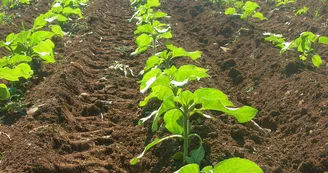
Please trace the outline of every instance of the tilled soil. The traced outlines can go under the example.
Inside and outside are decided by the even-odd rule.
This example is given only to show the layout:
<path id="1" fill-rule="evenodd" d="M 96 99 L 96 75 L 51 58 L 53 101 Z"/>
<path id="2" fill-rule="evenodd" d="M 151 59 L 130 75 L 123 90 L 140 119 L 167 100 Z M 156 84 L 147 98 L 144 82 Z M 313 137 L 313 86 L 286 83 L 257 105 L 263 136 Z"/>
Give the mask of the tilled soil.
<path id="1" fill-rule="evenodd" d="M 27 84 L 25 99 L 29 115 L 17 118 L 8 114 L 0 128 L 0 151 L 5 155 L 0 164 L 0 172 L 8 173 L 31 172 L 39 173 L 64 172 L 145 172 L 173 172 L 181 167 L 181 162 L 172 160 L 171 156 L 181 149 L 181 142 L 173 140 L 167 141 L 148 152 L 138 165 L 130 166 L 128 160 L 142 152 L 144 146 L 162 133 L 152 134 L 148 125 L 137 126 L 138 119 L 145 116 L 137 103 L 143 98 L 138 89 L 138 78 L 129 74 L 125 77 L 123 72 L 109 68 L 117 61 L 130 67 L 136 75 L 143 67 L 148 53 L 135 57 L 129 55 L 135 48 L 133 31 L 136 25 L 127 21 L 132 15 L 128 0 L 90 0 L 89 6 L 85 10 L 85 19 L 79 22 L 79 26 L 71 36 L 56 40 L 56 50 L 58 59 L 55 64 L 43 65 L 35 78 Z M 202 50 L 203 56 L 196 64 L 208 68 L 211 78 L 192 84 L 191 88 L 204 87 L 212 87 L 220 89 L 229 95 L 230 99 L 238 105 L 250 105 L 260 110 L 254 121 L 271 132 L 259 130 L 253 123 L 237 124 L 235 120 L 225 115 L 215 112 L 216 120 L 195 121 L 193 130 L 203 137 L 206 154 L 202 166 L 213 164 L 231 157 L 244 157 L 252 160 L 259 164 L 265 172 L 282 173 L 323 173 L 328 171 L 328 71 L 327 67 L 328 47 L 323 46 L 320 51 L 325 64 L 318 70 L 301 64 L 295 61 L 296 54 L 291 51 L 280 57 L 278 48 L 263 40 L 263 32 L 272 32 L 284 34 L 287 38 L 294 39 L 302 32 L 309 31 L 328 36 L 327 16 L 315 22 L 310 14 L 321 5 L 324 13 L 327 9 L 327 3 L 313 3 L 301 0 L 295 5 L 298 9 L 305 5 L 309 7 L 311 12 L 305 16 L 295 16 L 292 7 L 275 10 L 266 3 L 261 1 L 262 11 L 270 20 L 262 22 L 251 20 L 247 23 L 235 17 L 226 17 L 220 7 L 207 3 L 182 0 L 167 0 L 162 3 L 161 9 L 169 14 L 173 32 L 173 43 L 189 51 Z M 35 17 L 42 12 L 47 11 L 50 1 L 46 0 L 37 3 L 37 10 L 32 6 L 26 6 L 25 10 L 16 10 L 23 16 L 13 21 L 18 25 L 23 20 L 27 27 L 31 26 Z M 0 26 L 1 40 L 10 32 L 19 31 L 19 27 L 11 26 Z M 182 59 L 176 63 L 187 62 Z M 5 51 L 0 51 L 3 56 Z M 10 138 L 3 134 L 9 134 Z"/>

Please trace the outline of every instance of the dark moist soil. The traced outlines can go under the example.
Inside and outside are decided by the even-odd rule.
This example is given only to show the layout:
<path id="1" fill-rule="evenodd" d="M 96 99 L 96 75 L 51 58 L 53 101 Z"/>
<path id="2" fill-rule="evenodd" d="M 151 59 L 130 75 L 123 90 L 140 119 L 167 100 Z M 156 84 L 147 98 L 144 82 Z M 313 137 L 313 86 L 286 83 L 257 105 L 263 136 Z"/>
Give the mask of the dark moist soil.
<path id="1" fill-rule="evenodd" d="M 169 14 L 174 36 L 173 43 L 189 51 L 202 50 L 203 56 L 196 64 L 208 68 L 211 78 L 193 84 L 190 88 L 205 87 L 213 87 L 223 90 L 236 105 L 251 105 L 260 111 L 254 120 L 263 128 L 271 130 L 270 132 L 259 130 L 253 123 L 239 124 L 232 118 L 217 112 L 212 112 L 216 120 L 203 120 L 203 124 L 195 120 L 193 130 L 203 137 L 206 154 L 202 166 L 213 164 L 232 157 L 244 157 L 256 162 L 268 173 L 323 173 L 328 171 L 328 71 L 327 66 L 328 46 L 321 47 L 320 52 L 324 62 L 320 69 L 311 68 L 296 61 L 296 54 L 291 51 L 279 57 L 279 50 L 269 43 L 263 40 L 263 32 L 279 33 L 290 39 L 295 39 L 302 31 L 312 31 L 318 34 L 328 36 L 327 15 L 315 22 L 312 15 L 317 7 L 322 7 L 322 14 L 327 14 L 328 4 L 310 2 L 303 0 L 286 8 L 276 10 L 264 2 L 260 3 L 262 11 L 270 20 L 262 22 L 250 20 L 248 24 L 235 17 L 226 17 L 222 8 L 208 3 L 179 0 L 168 0 L 163 2 L 161 8 Z M 136 73 L 141 70 L 147 57 L 147 53 L 137 57 L 128 56 L 135 49 L 133 33 L 135 26 L 127 21 L 132 15 L 128 0 L 90 0 L 89 6 L 85 10 L 85 19 L 80 21 L 77 33 L 56 41 L 57 62 L 55 64 L 43 65 L 34 79 L 27 83 L 27 91 L 24 98 L 29 112 L 27 116 L 8 115 L 2 120 L 6 123 L 0 125 L 0 152 L 5 155 L 0 164 L 0 172 L 7 173 L 33 172 L 37 173 L 66 172 L 74 173 L 89 172 L 93 173 L 112 172 L 173 172 L 181 167 L 181 163 L 170 158 L 174 153 L 181 150 L 181 141 L 169 140 L 149 151 L 137 166 L 130 166 L 128 160 L 142 152 L 144 146 L 156 137 L 162 137 L 165 133 L 151 134 L 149 124 L 137 126 L 138 119 L 144 116 L 137 103 L 144 97 L 138 92 L 137 78 L 109 68 L 116 61 L 128 65 Z M 9 32 L 18 32 L 21 20 L 30 28 L 36 15 L 48 10 L 50 1 L 44 0 L 35 5 L 27 6 L 15 11 L 22 16 L 13 20 L 16 25 L 0 26 L 2 41 Z M 305 5 L 310 8 L 310 13 L 304 16 L 294 16 L 295 11 L 292 7 L 300 8 Z M 1 56 L 5 55 L 5 51 L 1 50 Z M 182 59 L 178 63 L 187 62 Z M 194 148 L 198 146 L 195 140 Z"/>

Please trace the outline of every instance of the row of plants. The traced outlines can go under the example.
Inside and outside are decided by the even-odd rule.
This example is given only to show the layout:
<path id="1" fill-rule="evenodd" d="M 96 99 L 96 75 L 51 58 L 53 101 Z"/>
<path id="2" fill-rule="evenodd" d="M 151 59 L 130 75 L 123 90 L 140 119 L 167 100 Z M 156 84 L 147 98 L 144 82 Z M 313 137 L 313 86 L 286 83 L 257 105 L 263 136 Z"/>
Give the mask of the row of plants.
<path id="1" fill-rule="evenodd" d="M 168 14 L 161 11 L 158 8 L 160 4 L 159 0 L 131 0 L 131 6 L 135 12 L 131 20 L 136 20 L 137 27 L 135 31 L 137 49 L 131 54 L 134 56 L 141 54 L 151 48 L 151 55 L 147 60 L 143 70 L 140 74 L 142 75 L 140 82 L 140 92 L 147 95 L 138 105 L 144 107 L 154 102 L 159 103 L 158 107 L 145 117 L 140 119 L 139 126 L 152 118 L 152 123 L 151 128 L 152 132 L 158 132 L 163 125 L 170 135 L 157 138 L 146 146 L 144 150 L 141 154 L 130 161 L 132 165 L 137 164 L 147 151 L 156 145 L 166 140 L 177 138 L 177 142 L 182 142 L 183 151 L 174 154 L 175 159 L 182 158 L 184 166 L 176 172 L 179 173 L 186 173 L 211 172 L 244 173 L 248 172 L 259 173 L 264 172 L 255 163 L 246 159 L 238 158 L 232 158 L 221 162 L 213 167 L 207 166 L 200 170 L 201 161 L 205 158 L 205 151 L 202 138 L 193 128 L 191 120 L 191 116 L 199 116 L 210 119 L 216 118 L 208 113 L 210 111 L 219 111 L 230 115 L 236 118 L 239 123 L 244 123 L 249 121 L 254 118 L 258 111 L 254 108 L 249 106 L 243 106 L 237 109 L 234 105 L 222 91 L 214 88 L 199 88 L 195 90 L 188 90 L 187 85 L 193 81 L 198 81 L 204 78 L 209 78 L 208 70 L 191 64 L 186 64 L 179 66 L 175 65 L 175 60 L 179 58 L 187 58 L 193 61 L 197 61 L 202 55 L 201 51 L 188 52 L 184 48 L 178 47 L 168 41 L 172 38 L 171 25 L 162 22 L 169 18 Z M 198 147 L 192 149 L 190 144 L 198 142 Z M 161 121 L 164 124 L 160 125 Z"/>
<path id="2" fill-rule="evenodd" d="M 7 50 L 8 54 L 0 59 L 0 79 L 3 83 L 0 83 L 0 100 L 1 112 L 15 111 L 20 110 L 23 106 L 20 102 L 23 96 L 23 92 L 18 89 L 21 86 L 23 79 L 28 79 L 33 76 L 35 68 L 33 70 L 34 64 L 47 63 L 55 63 L 55 56 L 54 51 L 55 45 L 51 38 L 58 37 L 63 37 L 66 33 L 62 30 L 62 26 L 74 19 L 83 17 L 82 14 L 81 8 L 87 5 L 88 0 L 55 0 L 52 4 L 51 9 L 47 12 L 38 16 L 34 21 L 33 27 L 29 29 L 25 28 L 24 23 L 22 23 L 22 31 L 18 33 L 10 33 L 4 41 L 0 41 L 0 48 L 4 48 Z"/>
<path id="3" fill-rule="evenodd" d="M 320 46 L 324 44 L 328 45 L 328 40 L 326 36 L 320 36 L 308 31 L 301 33 L 299 37 L 294 40 L 287 42 L 284 37 L 280 34 L 269 33 L 269 32 L 264 33 L 265 37 L 264 39 L 271 42 L 281 49 L 280 53 L 282 54 L 288 50 L 294 50 L 298 55 L 298 59 L 307 64 L 309 64 L 309 61 L 312 61 L 313 66 L 319 68 L 322 63 L 321 57 L 318 53 Z M 260 7 L 257 3 L 252 1 L 236 0 L 230 1 L 228 2 L 223 0 L 219 1 L 210 1 L 228 7 L 225 11 L 226 15 L 240 16 L 240 18 L 246 20 L 246 23 L 248 23 L 249 18 L 256 18 L 260 20 L 268 20 L 261 12 L 255 11 Z M 297 0 L 271 0 L 270 3 L 274 3 L 278 7 L 283 7 L 291 3 L 295 3 Z M 305 5 L 302 9 L 297 10 L 295 15 L 299 15 L 307 13 L 308 9 Z"/>
<path id="4" fill-rule="evenodd" d="M 3 0 L 1 1 L 0 12 L 0 25 L 11 23 L 12 21 L 15 16 L 14 14 L 8 12 L 8 9 L 12 9 L 16 8 L 21 7 L 24 5 L 27 5 L 31 3 L 31 1 L 29 0 Z"/>
<path id="5" fill-rule="evenodd" d="M 328 45 L 328 37 L 324 36 L 317 35 L 313 33 L 308 31 L 309 32 L 305 32 L 301 33 L 299 37 L 292 41 L 285 41 L 286 39 L 280 34 L 268 33 L 264 33 L 265 37 L 265 40 L 270 42 L 280 49 L 280 54 L 282 54 L 289 50 L 291 50 L 297 53 L 299 60 L 306 62 L 308 64 L 312 62 L 312 63 L 315 67 L 319 68 L 322 63 L 322 61 L 321 57 L 318 52 L 320 48 L 320 46 L 324 45 Z"/>
<path id="6" fill-rule="evenodd" d="M 16 8 L 23 5 L 28 4 L 32 3 L 31 2 L 31 0 L 3 0 L 1 1 L 2 3 L 0 8 L 3 9 L 11 9 Z"/>

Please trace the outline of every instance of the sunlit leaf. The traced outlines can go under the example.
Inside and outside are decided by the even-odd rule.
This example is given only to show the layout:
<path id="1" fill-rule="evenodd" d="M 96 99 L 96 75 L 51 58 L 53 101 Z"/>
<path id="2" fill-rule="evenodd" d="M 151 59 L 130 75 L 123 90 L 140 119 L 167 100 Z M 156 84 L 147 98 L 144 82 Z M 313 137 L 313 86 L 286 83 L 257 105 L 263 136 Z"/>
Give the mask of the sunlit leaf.
<path id="1" fill-rule="evenodd" d="M 312 57 L 312 62 L 315 67 L 319 68 L 322 63 L 322 61 L 321 57 L 317 54 Z"/>
<path id="2" fill-rule="evenodd" d="M 177 109 L 173 109 L 168 111 L 164 114 L 164 120 L 166 129 L 167 129 L 173 134 L 182 134 L 184 130 L 183 125 L 183 115 L 181 111 Z"/>
<path id="3" fill-rule="evenodd" d="M 199 173 L 199 165 L 197 164 L 189 164 L 187 165 L 186 165 L 179 169 L 178 171 L 174 172 L 175 173 Z"/>
<path id="4" fill-rule="evenodd" d="M 0 84 L 0 100 L 8 100 L 10 97 L 10 93 L 6 85 L 4 84 Z"/>
<path id="5" fill-rule="evenodd" d="M 249 160 L 240 158 L 230 158 L 232 159 L 228 159 L 221 162 L 214 167 L 214 172 L 212 173 L 263 173 L 263 170 L 255 163 Z"/>

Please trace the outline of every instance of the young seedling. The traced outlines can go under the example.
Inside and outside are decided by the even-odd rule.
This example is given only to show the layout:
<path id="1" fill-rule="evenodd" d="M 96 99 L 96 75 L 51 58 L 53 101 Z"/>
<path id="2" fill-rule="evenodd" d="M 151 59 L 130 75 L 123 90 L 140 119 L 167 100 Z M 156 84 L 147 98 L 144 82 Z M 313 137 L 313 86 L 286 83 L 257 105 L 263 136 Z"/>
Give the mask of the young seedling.
<path id="1" fill-rule="evenodd" d="M 12 33 L 7 36 L 5 41 L 0 41 L 0 48 L 3 47 L 9 50 L 10 54 L 0 59 L 0 78 L 9 81 L 5 84 L 0 84 L 0 106 L 1 111 L 11 109 L 17 111 L 22 105 L 22 92 L 15 87 L 20 78 L 29 79 L 33 74 L 30 64 L 33 58 L 37 58 L 38 61 L 42 60 L 43 62 L 50 63 L 55 62 L 53 49 L 55 45 L 50 39 L 55 36 L 63 37 L 64 33 L 59 25 L 47 25 L 56 20 L 63 22 L 69 19 L 63 15 L 67 16 L 74 14 L 82 17 L 81 11 L 78 7 L 84 7 L 89 0 L 56 0 L 53 5 L 52 9 L 48 12 L 39 16 L 34 22 L 33 28 L 27 31 L 22 23 L 22 30 L 19 34 Z M 11 6 L 17 2 L 22 3 L 29 3 L 31 0 L 3 0 L 3 5 L 7 5 Z M 45 26 L 47 26 L 49 31 L 39 30 Z"/>
<path id="2" fill-rule="evenodd" d="M 5 12 L 0 12 L 0 23 L 1 25 L 11 23 L 13 18 L 14 18 L 14 15 L 13 14 L 9 14 Z"/>
<path id="3" fill-rule="evenodd" d="M 173 64 L 173 60 L 177 58 L 184 57 L 188 57 L 192 60 L 196 60 L 201 57 L 202 52 L 198 51 L 190 52 L 188 52 L 182 48 L 178 47 L 175 46 L 171 44 L 167 44 L 166 47 L 167 49 L 152 56 L 148 58 L 147 62 L 146 60 L 146 65 L 144 69 L 145 72 L 147 72 L 151 69 L 156 68 L 162 69 L 162 70 L 170 68 Z"/>
<path id="4" fill-rule="evenodd" d="M 158 0 L 151 0 L 153 1 L 149 1 L 144 5 L 140 5 L 137 9 L 136 13 L 133 16 L 130 21 L 133 19 L 137 19 L 138 20 L 137 25 L 137 29 L 134 33 L 134 34 L 139 35 L 136 39 L 137 49 L 130 55 L 137 55 L 145 51 L 151 46 L 152 46 L 153 50 L 153 54 L 154 56 L 157 52 L 158 41 L 161 37 L 162 38 L 168 39 L 173 37 L 172 36 L 170 29 L 171 29 L 170 25 L 161 22 L 157 19 L 168 17 L 166 13 L 159 11 L 154 12 L 153 7 L 158 7 L 160 4 Z"/>
<path id="5" fill-rule="evenodd" d="M 199 164 L 205 155 L 205 151 L 202 145 L 202 139 L 193 129 L 190 121 L 190 117 L 196 114 L 212 119 L 215 118 L 210 115 L 206 115 L 206 111 L 218 111 L 226 113 L 234 117 L 241 123 L 249 121 L 256 115 L 257 111 L 256 109 L 248 106 L 244 106 L 240 108 L 235 108 L 233 104 L 229 101 L 227 96 L 219 90 L 212 88 L 200 88 L 194 91 L 185 90 L 186 85 L 191 81 L 198 80 L 208 77 L 207 70 L 190 64 L 180 66 L 176 67 L 173 62 L 174 59 L 180 57 L 188 57 L 193 60 L 197 60 L 201 55 L 201 51 L 188 52 L 182 48 L 177 47 L 170 44 L 165 45 L 167 49 L 160 52 L 156 52 L 156 39 L 152 36 L 156 35 L 165 34 L 158 31 L 158 26 L 161 26 L 160 30 L 166 31 L 165 33 L 169 32 L 169 25 L 165 25 L 158 21 L 158 25 L 155 25 L 157 20 L 154 16 L 158 16 L 158 18 L 167 17 L 167 14 L 162 12 L 154 12 L 152 8 L 160 5 L 159 0 L 149 0 L 143 4 L 141 0 L 131 1 L 136 4 L 136 12 L 132 18 L 136 18 L 138 27 L 135 34 L 141 34 L 136 41 L 138 48 L 133 54 L 138 54 L 146 50 L 153 44 L 154 51 L 152 56 L 147 61 L 144 70 L 146 72 L 140 82 L 140 92 L 145 93 L 149 91 L 147 96 L 138 105 L 142 107 L 147 105 L 150 100 L 159 100 L 161 104 L 158 109 L 154 111 L 148 116 L 141 119 L 138 124 L 140 125 L 153 117 L 153 120 L 151 128 L 153 132 L 157 131 L 159 127 L 159 123 L 162 118 L 165 128 L 172 134 L 162 138 L 157 138 L 145 147 L 144 151 L 138 156 L 130 160 L 131 165 L 137 164 L 148 150 L 165 140 L 173 138 L 179 138 L 183 140 L 183 152 L 179 152 L 175 155 L 182 155 L 184 163 L 194 163 Z M 199 147 L 190 151 L 190 140 L 195 137 L 199 142 Z"/>
<path id="6" fill-rule="evenodd" d="M 183 167 L 174 173 L 221 173 L 263 173 L 263 170 L 255 163 L 249 160 L 240 158 L 232 158 L 223 161 L 215 165 L 214 168 L 211 166 L 207 166 L 200 170 L 199 165 L 195 164 L 189 164 Z"/>
<path id="7" fill-rule="evenodd" d="M 306 14 L 309 8 L 305 6 L 304 7 L 298 10 L 295 14 L 296 15 Z"/>
<path id="8" fill-rule="evenodd" d="M 199 114 L 207 118 L 213 118 L 212 116 L 205 114 L 205 111 L 212 110 L 224 112 L 236 118 L 238 122 L 243 123 L 251 120 L 256 115 L 257 110 L 248 106 L 244 106 L 240 108 L 232 108 L 234 105 L 230 102 L 225 94 L 219 90 L 211 88 L 200 88 L 193 92 L 188 90 L 183 90 L 189 81 L 196 80 L 203 78 L 208 77 L 207 70 L 193 65 L 185 65 L 178 68 L 174 66 L 162 72 L 160 69 L 154 69 L 147 73 L 143 78 L 140 85 L 141 86 L 140 91 L 144 94 L 148 89 L 152 89 L 151 93 L 138 105 L 144 106 L 148 103 L 150 99 L 157 99 L 162 101 L 160 108 L 152 113 L 147 117 L 141 119 L 138 124 L 141 124 L 153 117 L 152 130 L 154 133 L 158 128 L 158 122 L 162 116 L 167 130 L 172 133 L 172 135 L 161 139 L 157 139 L 146 146 L 144 152 L 137 157 L 131 160 L 130 164 L 136 164 L 139 159 L 143 157 L 144 153 L 157 144 L 167 139 L 174 138 L 180 138 L 184 140 L 183 149 L 183 157 L 185 163 L 199 163 L 204 158 L 205 152 L 202 146 L 202 138 L 196 133 L 191 133 L 192 128 L 190 124 L 190 117 L 195 114 Z M 198 148 L 189 154 L 189 140 L 193 137 L 198 138 L 200 143 Z"/>
<path id="9" fill-rule="evenodd" d="M 298 54 L 299 59 L 303 61 L 309 60 L 311 58 L 312 63 L 315 67 L 319 68 L 322 63 L 322 60 L 319 54 L 317 53 L 319 48 L 320 44 L 323 44 L 328 45 L 328 37 L 324 36 L 316 35 L 311 32 L 304 32 L 300 34 L 300 36 L 293 41 L 291 42 L 285 42 L 285 40 L 282 35 L 269 33 L 264 33 L 264 35 L 268 36 L 264 39 L 271 42 L 281 49 L 280 53 L 282 54 L 288 50 L 293 50 L 297 52 Z"/>
<path id="10" fill-rule="evenodd" d="M 285 6 L 290 3 L 294 3 L 297 1 L 295 0 L 274 0 L 277 7 Z"/>
<path id="11" fill-rule="evenodd" d="M 231 7 L 226 9 L 225 14 L 228 15 L 236 15 L 240 16 L 241 19 L 245 19 L 247 20 L 251 17 L 256 18 L 260 20 L 267 20 L 267 18 L 260 12 L 255 12 L 256 9 L 260 7 L 256 2 L 248 1 L 244 4 L 240 1 L 238 1 L 235 3 L 235 7 Z"/>

